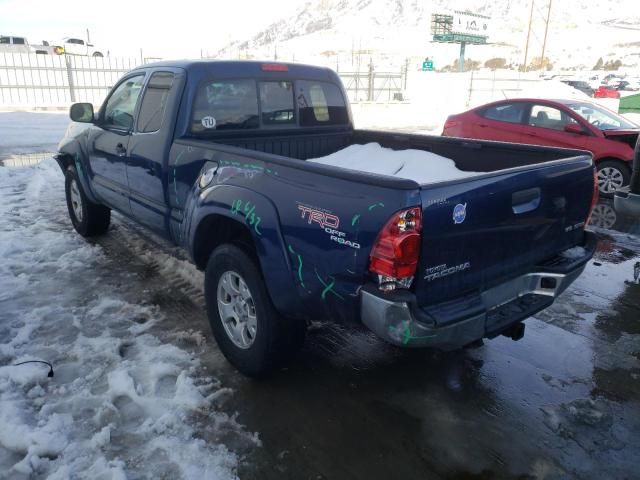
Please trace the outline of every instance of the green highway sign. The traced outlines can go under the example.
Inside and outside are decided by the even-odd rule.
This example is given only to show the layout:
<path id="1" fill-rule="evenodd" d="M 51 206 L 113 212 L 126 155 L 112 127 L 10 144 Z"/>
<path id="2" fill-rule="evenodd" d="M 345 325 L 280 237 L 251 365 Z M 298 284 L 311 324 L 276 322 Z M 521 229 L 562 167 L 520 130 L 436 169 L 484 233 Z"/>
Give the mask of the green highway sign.
<path id="1" fill-rule="evenodd" d="M 422 70 L 425 71 L 433 71 L 434 69 L 434 64 L 432 60 L 427 59 L 423 62 L 422 66 Z"/>

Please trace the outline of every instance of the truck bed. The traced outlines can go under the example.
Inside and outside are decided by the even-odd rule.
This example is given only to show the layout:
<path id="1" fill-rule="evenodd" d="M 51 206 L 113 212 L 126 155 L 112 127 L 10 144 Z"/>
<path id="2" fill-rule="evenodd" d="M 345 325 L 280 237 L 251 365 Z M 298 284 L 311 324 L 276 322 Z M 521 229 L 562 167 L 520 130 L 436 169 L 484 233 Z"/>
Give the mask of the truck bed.
<path id="1" fill-rule="evenodd" d="M 302 160 L 326 156 L 354 144 L 378 143 L 382 146 L 396 150 L 413 149 L 428 151 L 453 160 L 458 169 L 465 171 L 488 172 L 558 160 L 586 154 L 582 151 L 517 144 L 394 132 L 371 130 L 352 130 L 336 129 L 318 133 L 304 133 L 299 130 L 292 132 L 268 132 L 249 137 L 245 133 L 241 136 L 226 136 L 210 139 L 215 143 L 237 147 L 254 151 Z"/>

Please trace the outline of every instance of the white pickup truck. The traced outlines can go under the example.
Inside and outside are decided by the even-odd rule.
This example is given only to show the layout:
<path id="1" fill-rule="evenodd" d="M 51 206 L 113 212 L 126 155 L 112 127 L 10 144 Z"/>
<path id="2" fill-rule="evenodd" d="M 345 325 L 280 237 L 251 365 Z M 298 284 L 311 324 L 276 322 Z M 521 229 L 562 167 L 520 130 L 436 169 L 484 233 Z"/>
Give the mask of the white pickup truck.
<path id="1" fill-rule="evenodd" d="M 44 41 L 41 45 L 31 45 L 25 37 L 2 35 L 0 38 L 0 52 L 13 53 L 25 53 L 48 54 L 52 54 L 56 53 L 54 48 L 50 46 L 48 42 Z"/>

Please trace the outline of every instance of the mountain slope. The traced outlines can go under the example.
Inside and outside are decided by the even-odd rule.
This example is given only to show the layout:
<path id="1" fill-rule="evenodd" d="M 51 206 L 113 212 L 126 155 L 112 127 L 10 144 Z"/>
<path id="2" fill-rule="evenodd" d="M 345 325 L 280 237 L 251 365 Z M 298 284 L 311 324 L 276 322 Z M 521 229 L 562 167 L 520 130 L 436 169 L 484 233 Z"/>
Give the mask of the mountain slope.
<path id="1" fill-rule="evenodd" d="M 404 62 L 405 58 L 431 56 L 439 67 L 457 58 L 458 45 L 431 44 L 430 23 L 432 13 L 447 13 L 456 10 L 466 10 L 492 17 L 489 46 L 470 46 L 466 57 L 482 60 L 497 56 L 506 57 L 509 63 L 522 63 L 531 6 L 531 0 L 436 0 L 429 2 L 414 0 L 314 0 L 306 3 L 293 14 L 274 23 L 249 39 L 239 39 L 221 49 L 216 56 L 223 58 L 276 58 L 348 67 L 364 55 L 379 64 Z M 637 0 L 601 0 L 596 3 L 586 0 L 554 2 L 551 15 L 546 54 L 558 67 L 592 67 L 599 57 L 621 59 L 627 65 L 638 64 L 640 50 L 632 44 L 640 39 L 640 17 L 637 13 Z M 544 20 L 547 14 L 548 0 L 536 0 L 533 17 L 529 59 L 541 53 L 544 34 Z"/>

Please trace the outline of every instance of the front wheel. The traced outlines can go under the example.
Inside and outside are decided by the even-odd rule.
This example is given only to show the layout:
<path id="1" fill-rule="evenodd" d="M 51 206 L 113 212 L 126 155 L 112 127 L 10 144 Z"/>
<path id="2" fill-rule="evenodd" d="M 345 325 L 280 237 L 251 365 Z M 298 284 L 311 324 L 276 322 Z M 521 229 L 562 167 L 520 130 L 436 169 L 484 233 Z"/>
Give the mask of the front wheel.
<path id="1" fill-rule="evenodd" d="M 76 172 L 72 166 L 66 171 L 65 178 L 65 191 L 68 210 L 69 215 L 75 230 L 81 235 L 85 237 L 89 237 L 104 234 L 108 229 L 110 222 L 110 209 L 104 206 L 90 202 L 83 190 Z"/>
<path id="2" fill-rule="evenodd" d="M 302 344 L 307 325 L 302 321 L 289 320 L 278 315 L 270 300 L 261 274 L 254 260 L 241 249 L 233 245 L 226 244 L 215 249 L 208 262 L 205 273 L 205 294 L 209 321 L 215 338 L 222 352 L 230 363 L 246 376 L 257 377 L 266 375 L 286 361 Z"/>
<path id="3" fill-rule="evenodd" d="M 615 160 L 606 160 L 597 164 L 597 178 L 599 191 L 600 195 L 607 198 L 612 197 L 615 191 L 626 185 L 628 185 L 630 180 L 630 174 L 629 167 L 623 162 Z"/>

